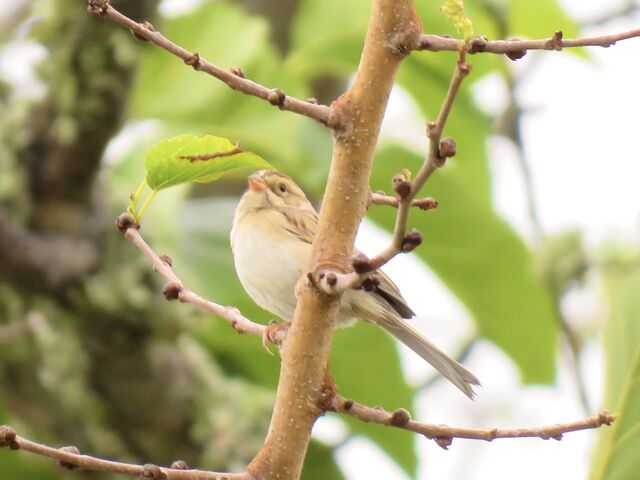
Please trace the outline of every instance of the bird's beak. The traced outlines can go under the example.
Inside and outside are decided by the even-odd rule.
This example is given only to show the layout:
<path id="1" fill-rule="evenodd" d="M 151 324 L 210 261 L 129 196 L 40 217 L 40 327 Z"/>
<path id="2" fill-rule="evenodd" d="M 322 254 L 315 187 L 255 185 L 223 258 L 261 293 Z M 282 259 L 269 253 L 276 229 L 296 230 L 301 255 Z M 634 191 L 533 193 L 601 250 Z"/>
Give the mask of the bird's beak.
<path id="1" fill-rule="evenodd" d="M 262 191 L 266 189 L 267 187 L 264 181 L 259 173 L 254 173 L 248 177 L 248 181 L 249 187 L 252 191 Z"/>

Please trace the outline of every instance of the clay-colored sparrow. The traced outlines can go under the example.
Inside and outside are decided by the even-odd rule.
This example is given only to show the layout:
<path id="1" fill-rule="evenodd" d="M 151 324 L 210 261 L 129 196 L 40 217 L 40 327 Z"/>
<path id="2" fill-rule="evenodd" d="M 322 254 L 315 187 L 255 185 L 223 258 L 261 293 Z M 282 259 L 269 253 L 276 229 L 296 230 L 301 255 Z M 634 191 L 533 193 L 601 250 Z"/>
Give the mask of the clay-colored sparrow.
<path id="1" fill-rule="evenodd" d="M 318 222 L 318 215 L 302 190 L 286 175 L 273 171 L 263 170 L 249 176 L 249 188 L 236 208 L 231 235 L 231 243 L 236 271 L 245 290 L 258 305 L 286 321 L 292 320 L 296 304 L 295 287 L 301 275 L 307 272 L 305 264 L 310 254 L 311 245 Z M 474 395 L 472 385 L 479 385 L 477 378 L 463 366 L 448 356 L 405 321 L 415 315 L 391 280 L 382 272 L 378 271 L 379 285 L 371 291 L 351 290 L 344 293 L 336 325 L 347 325 L 358 319 L 381 326 L 428 362 L 470 398 Z"/>

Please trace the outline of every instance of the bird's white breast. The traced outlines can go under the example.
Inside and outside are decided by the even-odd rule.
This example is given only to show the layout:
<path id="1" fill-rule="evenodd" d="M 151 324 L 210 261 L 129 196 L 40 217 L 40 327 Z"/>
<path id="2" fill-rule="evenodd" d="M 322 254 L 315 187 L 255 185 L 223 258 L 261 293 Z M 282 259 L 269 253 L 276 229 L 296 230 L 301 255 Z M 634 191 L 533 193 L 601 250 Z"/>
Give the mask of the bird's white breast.
<path id="1" fill-rule="evenodd" d="M 309 253 L 309 245 L 295 238 L 274 223 L 281 220 L 276 211 L 274 215 L 264 211 L 248 214 L 234 224 L 231 234 L 231 243 L 236 271 L 245 290 L 258 305 L 287 321 L 292 319 L 296 303 L 295 286 L 302 273 L 302 267 Z M 256 221 L 257 214 L 261 217 Z"/>

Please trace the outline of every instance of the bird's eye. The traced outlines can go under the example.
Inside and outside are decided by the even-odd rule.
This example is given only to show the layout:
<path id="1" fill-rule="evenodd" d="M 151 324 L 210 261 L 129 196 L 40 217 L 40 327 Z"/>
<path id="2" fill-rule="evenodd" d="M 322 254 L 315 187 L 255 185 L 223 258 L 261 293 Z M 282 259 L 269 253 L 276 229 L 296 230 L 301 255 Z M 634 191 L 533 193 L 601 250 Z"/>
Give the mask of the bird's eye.
<path id="1" fill-rule="evenodd" d="M 279 191 L 283 193 L 285 193 L 287 189 L 286 184 L 282 183 L 280 183 L 278 187 Z"/>

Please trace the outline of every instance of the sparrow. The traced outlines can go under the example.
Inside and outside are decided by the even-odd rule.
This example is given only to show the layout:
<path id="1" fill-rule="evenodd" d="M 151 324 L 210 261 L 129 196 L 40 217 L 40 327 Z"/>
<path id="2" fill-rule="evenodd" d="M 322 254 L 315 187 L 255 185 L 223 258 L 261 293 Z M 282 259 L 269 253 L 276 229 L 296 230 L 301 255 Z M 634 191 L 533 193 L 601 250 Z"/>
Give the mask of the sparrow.
<path id="1" fill-rule="evenodd" d="M 292 320 L 296 304 L 295 287 L 300 277 L 308 271 L 307 264 L 318 223 L 318 214 L 300 187 L 288 175 L 270 170 L 261 170 L 248 177 L 248 189 L 242 197 L 235 211 L 230 238 L 236 272 L 243 287 L 257 305 L 288 322 Z M 347 326 L 359 320 L 379 325 L 424 359 L 472 400 L 474 396 L 473 385 L 480 385 L 477 378 L 461 364 L 448 356 L 407 322 L 415 314 L 390 278 L 378 270 L 375 274 L 380 282 L 370 291 L 352 289 L 344 292 L 336 321 L 336 326 Z"/>

